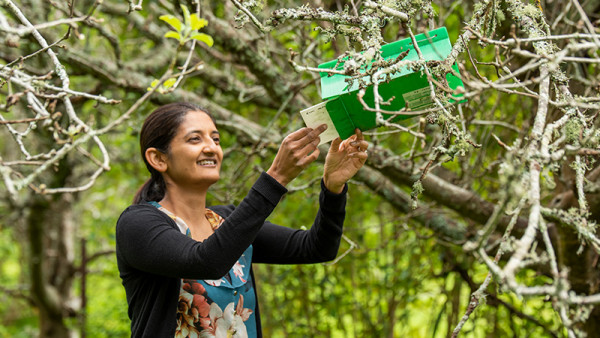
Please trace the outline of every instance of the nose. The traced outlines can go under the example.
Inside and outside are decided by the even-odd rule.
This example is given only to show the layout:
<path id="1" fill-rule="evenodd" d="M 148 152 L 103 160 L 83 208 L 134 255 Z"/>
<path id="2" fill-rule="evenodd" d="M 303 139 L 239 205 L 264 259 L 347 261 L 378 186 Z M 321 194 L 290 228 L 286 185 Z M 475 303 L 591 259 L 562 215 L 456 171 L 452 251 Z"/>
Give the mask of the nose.
<path id="1" fill-rule="evenodd" d="M 211 155 L 216 153 L 219 146 L 216 143 L 212 138 L 209 138 L 209 141 L 205 143 L 205 145 L 202 150 L 204 154 L 209 154 Z"/>

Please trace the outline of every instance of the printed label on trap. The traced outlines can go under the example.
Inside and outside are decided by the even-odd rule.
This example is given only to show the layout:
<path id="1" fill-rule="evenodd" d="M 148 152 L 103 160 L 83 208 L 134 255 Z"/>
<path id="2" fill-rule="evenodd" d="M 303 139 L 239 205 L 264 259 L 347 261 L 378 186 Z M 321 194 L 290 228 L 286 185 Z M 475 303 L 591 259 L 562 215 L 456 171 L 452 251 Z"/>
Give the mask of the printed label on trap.
<path id="1" fill-rule="evenodd" d="M 407 92 L 403 94 L 404 101 L 405 101 L 409 109 L 413 110 L 420 110 L 428 108 L 433 105 L 430 94 L 430 87 L 424 87 L 419 89 Z"/>

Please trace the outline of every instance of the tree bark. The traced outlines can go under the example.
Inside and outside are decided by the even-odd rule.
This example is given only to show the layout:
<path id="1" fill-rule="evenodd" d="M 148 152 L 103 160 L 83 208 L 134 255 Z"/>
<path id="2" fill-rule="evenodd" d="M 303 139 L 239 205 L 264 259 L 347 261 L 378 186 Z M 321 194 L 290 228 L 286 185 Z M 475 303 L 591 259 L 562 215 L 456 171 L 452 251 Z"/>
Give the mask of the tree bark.
<path id="1" fill-rule="evenodd" d="M 66 322 L 67 317 L 74 315 L 74 311 L 69 304 L 71 299 L 71 287 L 75 276 L 73 266 L 73 224 L 71 220 L 72 198 L 71 194 L 49 195 L 31 193 L 27 207 L 26 226 L 29 244 L 29 279 L 31 287 L 31 295 L 39 311 L 40 323 L 39 327 L 40 337 L 55 338 L 71 337 L 71 331 Z M 55 179 L 64 183 L 70 174 L 70 170 L 66 165 L 54 175 Z"/>

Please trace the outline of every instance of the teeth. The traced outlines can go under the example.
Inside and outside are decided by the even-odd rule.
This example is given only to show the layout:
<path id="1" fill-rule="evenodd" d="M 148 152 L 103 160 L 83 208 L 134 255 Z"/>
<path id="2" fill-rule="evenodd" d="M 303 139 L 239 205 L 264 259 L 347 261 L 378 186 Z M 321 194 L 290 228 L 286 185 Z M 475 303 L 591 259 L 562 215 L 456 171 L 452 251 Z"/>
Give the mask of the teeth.
<path id="1" fill-rule="evenodd" d="M 217 163 L 213 160 L 203 160 L 199 162 L 201 166 L 202 165 L 214 165 Z"/>

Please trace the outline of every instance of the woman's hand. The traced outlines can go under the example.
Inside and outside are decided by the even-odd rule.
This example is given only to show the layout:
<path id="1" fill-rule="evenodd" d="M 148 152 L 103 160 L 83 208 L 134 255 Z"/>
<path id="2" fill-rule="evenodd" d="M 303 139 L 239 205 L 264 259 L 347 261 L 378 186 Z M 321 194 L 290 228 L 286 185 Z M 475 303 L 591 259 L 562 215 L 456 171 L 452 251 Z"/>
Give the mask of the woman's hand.
<path id="1" fill-rule="evenodd" d="M 285 186 L 301 173 L 302 170 L 317 159 L 319 155 L 319 151 L 317 147 L 320 141 L 319 135 L 328 128 L 324 123 L 315 129 L 307 128 L 303 128 L 290 134 L 284 139 L 272 164 L 267 173 L 274 178 L 281 184 Z"/>
<path id="2" fill-rule="evenodd" d="M 339 137 L 333 140 L 325 161 L 323 178 L 326 188 L 330 191 L 336 193 L 341 193 L 346 182 L 355 175 L 358 170 L 363 166 L 368 156 L 367 153 L 368 144 L 364 139 L 361 131 L 357 128 L 354 135 L 342 142 Z"/>

